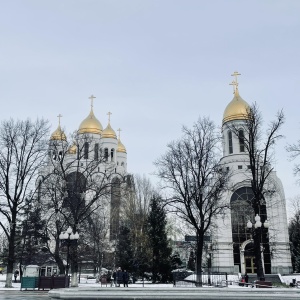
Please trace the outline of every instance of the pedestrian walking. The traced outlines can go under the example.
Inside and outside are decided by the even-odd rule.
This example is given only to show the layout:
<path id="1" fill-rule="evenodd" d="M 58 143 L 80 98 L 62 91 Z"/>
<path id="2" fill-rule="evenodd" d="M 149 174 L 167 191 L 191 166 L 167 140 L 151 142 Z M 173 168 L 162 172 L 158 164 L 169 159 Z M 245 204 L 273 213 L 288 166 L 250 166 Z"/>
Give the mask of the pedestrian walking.
<path id="1" fill-rule="evenodd" d="M 123 281 L 124 287 L 128 287 L 129 275 L 126 270 L 124 270 L 123 275 Z"/>
<path id="2" fill-rule="evenodd" d="M 15 283 L 17 282 L 17 278 L 19 274 L 19 271 L 16 269 L 14 273 Z"/>
<path id="3" fill-rule="evenodd" d="M 116 274 L 117 285 L 119 288 L 121 283 L 122 285 L 123 279 L 123 273 L 121 269 L 121 267 L 119 267 Z"/>

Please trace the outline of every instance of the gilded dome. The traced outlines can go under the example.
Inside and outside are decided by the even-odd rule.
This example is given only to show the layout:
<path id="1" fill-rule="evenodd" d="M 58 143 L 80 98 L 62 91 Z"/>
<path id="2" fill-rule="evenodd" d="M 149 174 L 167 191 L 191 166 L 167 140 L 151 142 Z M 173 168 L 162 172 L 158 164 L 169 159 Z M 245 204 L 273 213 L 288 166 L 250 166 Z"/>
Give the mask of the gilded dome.
<path id="1" fill-rule="evenodd" d="M 90 133 L 101 134 L 103 129 L 102 125 L 101 124 L 95 116 L 93 112 L 93 109 L 91 109 L 90 113 L 87 118 L 84 119 L 81 123 L 79 127 L 78 133 L 82 134 L 86 133 Z"/>
<path id="2" fill-rule="evenodd" d="M 247 119 L 247 116 L 249 112 L 249 107 L 248 103 L 241 98 L 237 89 L 236 89 L 234 97 L 230 103 L 227 106 L 224 112 L 223 117 L 223 124 L 229 121 L 236 120 L 243 120 Z"/>
<path id="3" fill-rule="evenodd" d="M 125 146 L 124 146 L 120 140 L 120 139 L 119 137 L 118 142 L 117 152 L 120 152 L 127 153 L 126 150 Z"/>
<path id="4" fill-rule="evenodd" d="M 50 140 L 55 140 L 66 141 L 67 139 L 65 134 L 61 128 L 59 124 L 58 127 L 52 134 L 50 138 Z"/>
<path id="5" fill-rule="evenodd" d="M 76 154 L 77 152 L 77 148 L 76 144 L 74 144 L 68 149 L 68 153 L 71 154 Z"/>
<path id="6" fill-rule="evenodd" d="M 102 138 L 112 138 L 116 139 L 117 137 L 115 132 L 112 128 L 109 122 L 107 126 L 103 131 L 102 134 Z"/>

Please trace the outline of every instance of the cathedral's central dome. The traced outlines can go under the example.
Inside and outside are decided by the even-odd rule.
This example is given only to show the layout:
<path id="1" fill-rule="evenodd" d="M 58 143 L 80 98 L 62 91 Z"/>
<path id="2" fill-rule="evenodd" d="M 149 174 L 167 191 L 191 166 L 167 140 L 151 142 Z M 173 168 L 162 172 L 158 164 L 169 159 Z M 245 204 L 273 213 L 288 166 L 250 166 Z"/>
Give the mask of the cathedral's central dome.
<path id="1" fill-rule="evenodd" d="M 87 118 L 82 121 L 79 127 L 78 133 L 82 134 L 85 133 L 90 133 L 101 134 L 103 129 L 102 125 L 101 124 L 95 116 L 92 109 L 91 110 L 91 111 Z"/>

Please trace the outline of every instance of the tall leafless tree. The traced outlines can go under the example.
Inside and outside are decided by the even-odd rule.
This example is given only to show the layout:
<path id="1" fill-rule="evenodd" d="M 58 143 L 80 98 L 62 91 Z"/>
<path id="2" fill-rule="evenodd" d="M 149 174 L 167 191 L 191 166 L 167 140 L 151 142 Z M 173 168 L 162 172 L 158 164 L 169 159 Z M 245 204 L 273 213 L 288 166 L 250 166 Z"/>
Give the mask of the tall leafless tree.
<path id="1" fill-rule="evenodd" d="M 118 218 L 119 210 L 117 206 L 113 210 L 109 203 L 115 199 L 118 203 L 123 181 L 123 175 L 117 173 L 113 163 L 108 162 L 102 151 L 95 153 L 94 149 L 87 150 L 86 144 L 92 145 L 93 139 L 87 135 L 80 135 L 76 134 L 71 138 L 72 144 L 65 139 L 53 141 L 50 146 L 48 160 L 48 166 L 41 174 L 38 184 L 40 187 L 40 194 L 44 199 L 49 216 L 52 218 L 52 226 L 49 226 L 52 230 L 53 237 L 56 242 L 54 256 L 60 265 L 61 259 L 59 255 L 59 235 L 62 229 L 70 225 L 74 232 L 82 232 L 86 223 L 91 222 L 97 211 L 102 210 L 106 211 L 106 215 L 114 215 L 118 224 Z M 74 244 L 71 248 L 71 259 L 72 286 L 77 286 L 78 262 L 78 246 Z M 110 231 L 115 230 L 116 224 L 110 224 Z M 52 247 L 48 247 L 50 251 Z"/>
<path id="2" fill-rule="evenodd" d="M 169 144 L 167 152 L 155 162 L 157 169 L 157 175 L 162 179 L 169 196 L 165 200 L 165 204 L 175 213 L 194 228 L 197 239 L 197 249 L 196 253 L 197 267 L 197 280 L 201 286 L 202 257 L 204 246 L 204 237 L 212 228 L 213 218 L 226 210 L 227 204 L 222 199 L 222 194 L 226 190 L 229 179 L 229 173 L 223 169 L 219 162 L 220 156 L 220 137 L 213 122 L 207 118 L 199 118 L 191 130 L 183 126 L 183 137 L 179 140 Z"/>
<path id="3" fill-rule="evenodd" d="M 266 196 L 277 192 L 278 187 L 271 181 L 271 175 L 274 169 L 272 165 L 274 157 L 274 147 L 276 143 L 282 136 L 279 132 L 284 122 L 284 114 L 282 110 L 278 112 L 275 120 L 271 122 L 266 131 L 263 127 L 263 119 L 258 107 L 255 103 L 249 107 L 243 121 L 230 125 L 230 129 L 234 135 L 238 138 L 240 143 L 244 148 L 249 160 L 249 166 L 251 173 L 250 177 L 247 180 L 251 181 L 251 186 L 254 196 L 251 202 L 254 214 L 255 215 L 261 216 L 261 221 L 264 222 L 266 217 L 263 207 L 266 205 Z M 257 270 L 257 278 L 264 280 L 264 270 L 262 260 L 261 243 L 263 234 L 261 228 L 255 228 L 253 236 L 255 259 L 255 263 Z"/>
<path id="4" fill-rule="evenodd" d="M 22 121 L 15 121 L 11 119 L 10 120 L 1 122 L 0 129 L 0 213 L 4 217 L 0 219 L 0 225 L 6 235 L 8 242 L 8 257 L 7 268 L 6 287 L 12 287 L 12 277 L 15 260 L 15 246 L 16 228 L 19 215 L 23 208 L 26 199 L 30 201 L 34 192 L 34 183 L 39 169 L 45 161 L 47 140 L 49 129 L 48 122 L 43 119 L 38 119 L 34 122 L 30 120 Z"/>
<path id="5" fill-rule="evenodd" d="M 288 145 L 287 148 L 287 150 L 290 154 L 291 159 L 297 159 L 300 155 L 300 138 L 296 143 Z M 300 174 L 300 164 L 298 163 L 296 163 L 294 169 L 295 176 Z"/>

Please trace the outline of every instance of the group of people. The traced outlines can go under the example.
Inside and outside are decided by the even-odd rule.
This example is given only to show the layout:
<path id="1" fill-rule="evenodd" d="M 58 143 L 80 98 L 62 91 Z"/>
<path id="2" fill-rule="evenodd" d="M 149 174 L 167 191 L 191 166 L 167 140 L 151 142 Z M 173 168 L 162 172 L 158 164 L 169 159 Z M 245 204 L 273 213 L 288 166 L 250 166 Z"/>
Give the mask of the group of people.
<path id="1" fill-rule="evenodd" d="M 120 266 L 118 269 L 113 272 L 112 277 L 112 285 L 117 286 L 115 287 L 120 287 L 121 284 L 124 284 L 124 287 L 128 287 L 129 277 L 129 275 L 127 271 L 125 269 L 123 272 Z"/>

